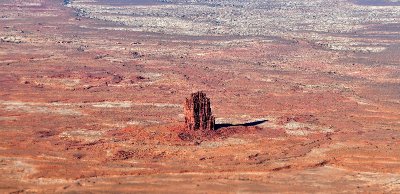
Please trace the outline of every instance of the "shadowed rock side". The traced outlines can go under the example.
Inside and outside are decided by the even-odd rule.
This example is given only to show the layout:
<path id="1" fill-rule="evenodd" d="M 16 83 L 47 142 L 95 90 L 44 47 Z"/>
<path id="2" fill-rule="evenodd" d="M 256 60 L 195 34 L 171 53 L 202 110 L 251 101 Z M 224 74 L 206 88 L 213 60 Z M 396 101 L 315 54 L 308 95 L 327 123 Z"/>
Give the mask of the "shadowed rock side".
<path id="1" fill-rule="evenodd" d="M 206 97 L 206 94 L 200 91 L 201 92 L 192 93 L 190 98 L 186 98 L 185 105 L 184 104 L 185 121 L 185 125 L 187 130 L 194 131 L 200 130 L 203 131 L 207 131 L 214 130 L 215 123 L 215 119 L 212 113 L 210 105 L 210 99 Z"/>

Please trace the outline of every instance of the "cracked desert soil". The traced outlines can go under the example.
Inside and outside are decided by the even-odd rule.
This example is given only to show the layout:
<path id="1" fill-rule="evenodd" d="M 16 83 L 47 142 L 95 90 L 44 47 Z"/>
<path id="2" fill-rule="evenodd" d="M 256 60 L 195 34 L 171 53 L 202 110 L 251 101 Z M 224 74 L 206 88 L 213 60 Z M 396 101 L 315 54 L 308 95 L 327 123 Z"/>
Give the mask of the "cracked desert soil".
<path id="1" fill-rule="evenodd" d="M 125 30 L 125 26 L 106 21 L 77 16 L 74 9 L 64 6 L 62 1 L 38 0 L 0 0 L 0 193 L 183 193 L 262 193 L 266 192 L 293 193 L 400 193 L 400 92 L 399 23 L 392 23 L 390 27 L 391 37 L 379 39 L 385 43 L 385 51 L 368 52 L 361 50 L 333 49 L 302 38 L 278 36 L 199 36 L 145 32 Z M 239 124 L 263 120 L 259 125 L 250 127 L 236 126 L 221 128 L 217 135 L 192 141 L 183 141 L 178 137 L 183 125 L 183 101 L 190 93 L 203 89 L 211 99 L 213 111 L 218 123 Z M 370 30 L 380 25 L 369 24 Z"/>

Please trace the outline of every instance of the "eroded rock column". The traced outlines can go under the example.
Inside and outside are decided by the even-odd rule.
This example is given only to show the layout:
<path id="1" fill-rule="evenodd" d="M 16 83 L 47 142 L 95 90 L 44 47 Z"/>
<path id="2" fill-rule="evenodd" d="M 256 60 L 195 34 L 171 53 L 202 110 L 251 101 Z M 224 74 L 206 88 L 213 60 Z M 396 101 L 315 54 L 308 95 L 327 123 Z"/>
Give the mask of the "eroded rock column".
<path id="1" fill-rule="evenodd" d="M 206 97 L 206 94 L 200 91 L 201 92 L 192 93 L 190 98 L 186 98 L 185 105 L 184 104 L 185 123 L 186 129 L 195 131 L 200 130 L 205 131 L 214 130 L 215 120 L 214 116 L 212 114 L 210 103 L 210 99 Z"/>

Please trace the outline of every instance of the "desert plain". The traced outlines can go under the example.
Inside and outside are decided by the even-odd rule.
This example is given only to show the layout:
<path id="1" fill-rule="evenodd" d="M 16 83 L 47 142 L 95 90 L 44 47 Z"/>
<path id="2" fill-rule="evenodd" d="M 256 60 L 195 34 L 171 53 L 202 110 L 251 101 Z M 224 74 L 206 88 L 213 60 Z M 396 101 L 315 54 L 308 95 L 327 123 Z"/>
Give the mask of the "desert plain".
<path id="1" fill-rule="evenodd" d="M 169 0 L 157 1 L 99 0 L 0 0 L 0 193 L 281 193 L 400 193 L 400 1 L 300 0 L 247 1 Z M 199 135 L 184 139 L 180 134 L 185 130 L 183 109 L 185 98 L 198 91 L 204 91 L 211 100 L 211 107 L 216 120 L 216 131 L 209 135 Z"/>

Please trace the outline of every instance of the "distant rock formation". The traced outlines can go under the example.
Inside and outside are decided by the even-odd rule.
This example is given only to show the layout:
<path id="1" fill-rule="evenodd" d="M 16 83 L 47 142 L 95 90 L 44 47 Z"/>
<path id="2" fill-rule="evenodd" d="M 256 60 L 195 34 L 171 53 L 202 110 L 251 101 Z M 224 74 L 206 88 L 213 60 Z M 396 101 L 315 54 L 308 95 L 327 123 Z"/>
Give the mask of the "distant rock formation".
<path id="1" fill-rule="evenodd" d="M 206 97 L 206 94 L 200 91 L 201 92 L 192 93 L 190 98 L 186 98 L 185 105 L 184 103 L 185 125 L 187 130 L 191 131 L 195 131 L 199 130 L 207 132 L 207 131 L 214 130 L 215 123 L 215 119 L 213 115 L 212 114 L 210 103 L 210 99 Z"/>

